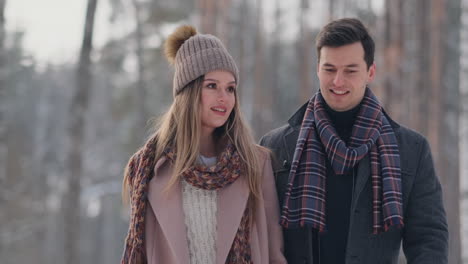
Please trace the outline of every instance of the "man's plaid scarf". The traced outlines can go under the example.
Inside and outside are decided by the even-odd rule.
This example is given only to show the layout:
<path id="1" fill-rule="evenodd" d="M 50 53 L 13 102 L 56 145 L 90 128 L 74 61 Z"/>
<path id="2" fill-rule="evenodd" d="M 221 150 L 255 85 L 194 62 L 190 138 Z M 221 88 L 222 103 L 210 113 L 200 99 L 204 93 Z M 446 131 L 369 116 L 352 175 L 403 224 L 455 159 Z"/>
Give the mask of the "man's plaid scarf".
<path id="1" fill-rule="evenodd" d="M 294 228 L 309 225 L 321 232 L 325 230 L 326 217 L 325 213 L 326 203 L 326 158 L 330 161 L 332 168 L 337 175 L 342 175 L 348 172 L 365 156 L 370 152 L 371 173 L 373 196 L 373 233 L 377 234 L 393 225 L 399 227 L 403 227 L 401 178 L 399 150 L 394 132 L 377 99 L 367 87 L 359 112 L 354 123 L 348 148 L 344 141 L 340 139 L 328 116 L 324 107 L 325 102 L 320 92 L 310 99 L 304 117 L 297 142 L 290 173 L 281 219 L 281 224 L 286 228 Z"/>

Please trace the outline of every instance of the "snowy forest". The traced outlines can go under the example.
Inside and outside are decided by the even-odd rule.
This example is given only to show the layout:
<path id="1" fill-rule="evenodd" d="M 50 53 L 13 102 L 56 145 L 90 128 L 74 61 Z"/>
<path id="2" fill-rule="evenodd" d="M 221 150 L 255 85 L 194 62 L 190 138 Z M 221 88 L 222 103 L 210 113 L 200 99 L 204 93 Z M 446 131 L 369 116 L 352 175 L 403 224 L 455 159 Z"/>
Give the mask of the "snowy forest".
<path id="1" fill-rule="evenodd" d="M 239 88 L 241 109 L 252 127 L 257 140 L 268 131 L 285 123 L 293 112 L 310 98 L 317 89 L 315 37 L 322 26 L 332 19 L 344 17 L 358 17 L 367 25 L 376 41 L 376 78 L 371 87 L 394 120 L 423 134 L 430 142 L 438 175 L 442 184 L 450 234 L 449 264 L 468 263 L 468 123 L 468 0 L 194 0 L 80 0 L 86 3 L 80 14 L 82 26 L 74 60 L 55 62 L 40 60 L 24 46 L 24 40 L 30 33 L 27 28 L 16 28 L 7 26 L 23 11 L 9 8 L 15 0 L 0 0 L 0 262 L 4 264 L 29 263 L 45 264 L 50 263 L 119 263 L 128 226 L 129 210 L 121 201 L 121 184 L 126 161 L 145 141 L 152 131 L 154 122 L 172 103 L 172 69 L 164 58 L 162 44 L 169 33 L 178 25 L 193 24 L 203 33 L 212 33 L 224 41 L 239 66 L 241 82 Z M 107 32 L 114 32 L 101 45 L 95 45 L 94 40 L 99 37 L 94 25 L 97 19 L 104 20 Z M 43 45 L 61 41 L 61 35 L 54 39 L 44 39 Z M 406 263 L 402 253 L 400 263 Z"/>

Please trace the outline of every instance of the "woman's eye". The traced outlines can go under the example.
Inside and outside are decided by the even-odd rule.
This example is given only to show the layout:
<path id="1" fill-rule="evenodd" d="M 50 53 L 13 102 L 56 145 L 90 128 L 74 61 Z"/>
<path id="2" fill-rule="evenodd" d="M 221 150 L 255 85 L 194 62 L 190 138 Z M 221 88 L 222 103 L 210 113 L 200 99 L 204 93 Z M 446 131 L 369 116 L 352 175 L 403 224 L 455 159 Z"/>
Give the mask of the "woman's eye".
<path id="1" fill-rule="evenodd" d="M 206 87 L 211 89 L 216 88 L 216 84 L 214 83 L 208 83 L 206 86 Z"/>
<path id="2" fill-rule="evenodd" d="M 229 86 L 231 87 L 228 87 L 228 92 L 233 93 L 235 92 L 235 88 L 233 86 Z"/>

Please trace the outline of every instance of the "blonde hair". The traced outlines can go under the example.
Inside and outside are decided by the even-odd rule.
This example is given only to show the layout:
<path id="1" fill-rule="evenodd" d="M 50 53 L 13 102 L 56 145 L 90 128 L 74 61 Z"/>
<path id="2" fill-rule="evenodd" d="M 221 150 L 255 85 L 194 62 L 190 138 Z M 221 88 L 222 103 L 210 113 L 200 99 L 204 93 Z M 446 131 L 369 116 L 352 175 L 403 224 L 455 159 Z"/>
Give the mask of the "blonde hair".
<path id="1" fill-rule="evenodd" d="M 201 76 L 188 84 L 174 99 L 174 101 L 167 112 L 161 118 L 155 129 L 154 134 L 150 137 L 156 141 L 156 149 L 155 160 L 159 160 L 164 154 L 164 150 L 168 147 L 172 147 L 177 155 L 174 164 L 173 174 L 165 190 L 167 191 L 179 181 L 182 173 L 194 165 L 199 154 L 200 148 L 201 125 L 200 108 L 201 92 L 204 76 Z M 229 118 L 223 126 L 215 129 L 214 134 L 217 145 L 227 141 L 233 143 L 241 158 L 250 193 L 251 193 L 256 200 L 260 197 L 261 166 L 260 161 L 260 149 L 264 149 L 255 143 L 250 129 L 244 119 L 239 107 L 239 98 L 236 90 L 235 95 L 235 104 Z M 123 183 L 124 183 L 123 190 L 124 201 L 128 201 L 127 197 L 129 182 L 129 175 L 125 172 Z"/>

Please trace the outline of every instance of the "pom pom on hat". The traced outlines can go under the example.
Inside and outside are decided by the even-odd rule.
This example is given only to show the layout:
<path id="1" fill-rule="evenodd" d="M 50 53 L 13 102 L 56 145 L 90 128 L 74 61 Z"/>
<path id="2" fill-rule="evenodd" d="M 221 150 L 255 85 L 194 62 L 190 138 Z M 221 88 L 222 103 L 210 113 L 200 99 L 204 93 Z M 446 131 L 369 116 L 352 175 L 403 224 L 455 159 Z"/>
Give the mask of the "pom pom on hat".
<path id="1" fill-rule="evenodd" d="M 197 34 L 197 30 L 192 26 L 188 25 L 185 25 L 178 27 L 173 33 L 169 35 L 167 40 L 165 41 L 164 48 L 164 52 L 167 59 L 171 65 L 174 65 L 177 52 L 185 41 L 189 39 L 191 37 L 196 35 Z"/>

